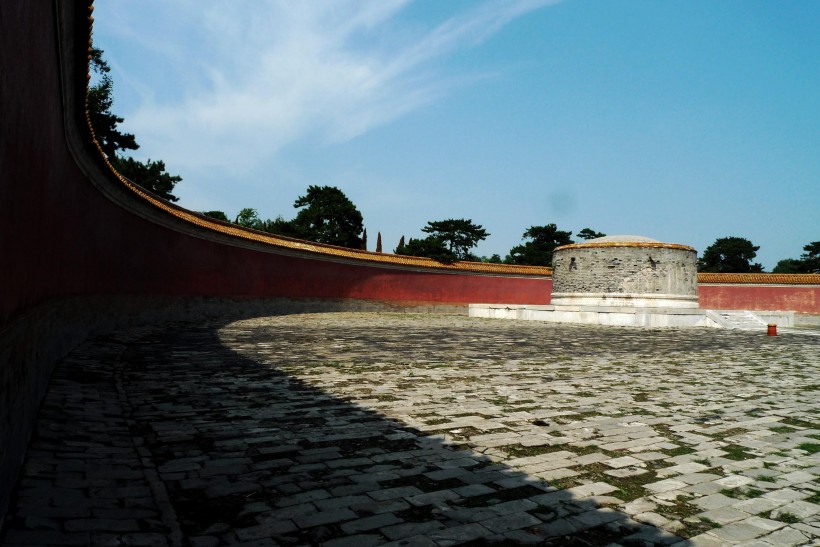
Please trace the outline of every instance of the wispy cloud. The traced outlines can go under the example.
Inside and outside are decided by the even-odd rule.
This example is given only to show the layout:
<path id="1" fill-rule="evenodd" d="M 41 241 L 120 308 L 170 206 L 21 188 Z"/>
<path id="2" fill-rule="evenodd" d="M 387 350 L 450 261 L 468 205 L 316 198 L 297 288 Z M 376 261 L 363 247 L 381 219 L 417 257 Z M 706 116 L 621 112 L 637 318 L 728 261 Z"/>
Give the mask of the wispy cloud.
<path id="1" fill-rule="evenodd" d="M 484 2 L 425 27 L 402 16 L 407 10 L 408 0 L 350 0 L 338 2 L 256 2 L 244 4 L 215 1 L 178 3 L 171 12 L 157 16 L 173 17 L 191 31 L 164 36 L 173 55 L 166 60 L 180 88 L 175 95 L 164 94 L 161 99 L 147 94 L 140 109 L 128 115 L 129 128 L 180 167 L 205 166 L 231 158 L 234 167 L 268 158 L 288 144 L 310 137 L 328 143 L 343 142 L 392 121 L 442 97 L 472 75 L 444 73 L 439 63 L 455 52 L 481 44 L 514 19 L 555 0 L 516 0 Z"/>

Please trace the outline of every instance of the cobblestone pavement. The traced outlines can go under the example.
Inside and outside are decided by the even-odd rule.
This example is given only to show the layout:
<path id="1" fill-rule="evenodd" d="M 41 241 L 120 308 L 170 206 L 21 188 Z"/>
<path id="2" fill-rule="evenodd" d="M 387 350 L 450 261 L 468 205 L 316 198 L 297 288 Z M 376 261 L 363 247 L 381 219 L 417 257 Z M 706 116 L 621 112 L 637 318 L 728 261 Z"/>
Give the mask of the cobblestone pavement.
<path id="1" fill-rule="evenodd" d="M 243 545 L 420 546 L 516 544 L 565 545 L 799 545 L 820 543 L 820 337 L 791 333 L 769 338 L 763 333 L 702 329 L 652 330 L 476 319 L 457 316 L 370 313 L 325 313 L 266 317 L 223 324 L 173 324 L 160 329 L 123 331 L 82 345 L 55 372 L 2 537 L 5 545 Z"/>

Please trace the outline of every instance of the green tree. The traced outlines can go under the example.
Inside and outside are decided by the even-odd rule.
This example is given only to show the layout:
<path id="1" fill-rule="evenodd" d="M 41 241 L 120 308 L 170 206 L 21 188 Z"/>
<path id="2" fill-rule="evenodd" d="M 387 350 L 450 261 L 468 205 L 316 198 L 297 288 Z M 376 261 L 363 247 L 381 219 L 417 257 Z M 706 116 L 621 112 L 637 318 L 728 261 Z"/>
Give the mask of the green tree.
<path id="1" fill-rule="evenodd" d="M 216 210 L 211 211 L 206 211 L 202 212 L 203 215 L 219 220 L 226 222 L 230 222 L 226 214 L 222 211 Z"/>
<path id="2" fill-rule="evenodd" d="M 543 226 L 532 226 L 524 232 L 522 239 L 529 239 L 524 244 L 513 247 L 504 262 L 513 264 L 551 266 L 555 248 L 572 243 L 571 237 L 572 231 L 560 231 L 554 223 Z"/>
<path id="3" fill-rule="evenodd" d="M 606 234 L 601 232 L 597 232 L 589 228 L 584 228 L 578 232 L 577 236 L 582 239 L 587 240 L 598 238 L 607 236 Z"/>
<path id="4" fill-rule="evenodd" d="M 801 260 L 795 259 L 784 259 L 779 261 L 773 269 L 772 272 L 775 273 L 787 274 L 806 273 L 802 271 L 803 264 Z"/>
<path id="5" fill-rule="evenodd" d="M 377 239 L 375 252 L 380 253 L 382 253 L 382 237 L 380 232 L 381 231 L 377 232 Z"/>
<path id="6" fill-rule="evenodd" d="M 490 234 L 481 226 L 468 219 L 448 219 L 440 221 L 429 221 L 421 231 L 430 234 L 430 238 L 439 239 L 456 260 L 473 260 L 478 259 L 469 251 L 481 241 L 487 238 Z"/>
<path id="7" fill-rule="evenodd" d="M 259 217 L 256 209 L 250 208 L 243 208 L 238 214 L 234 221 L 234 223 L 244 227 L 259 230 L 263 229 L 263 223 Z"/>
<path id="8" fill-rule="evenodd" d="M 453 252 L 448 249 L 443 238 L 432 235 L 425 238 L 419 239 L 410 238 L 405 245 L 397 248 L 395 252 L 397 254 L 410 256 L 425 257 L 447 264 L 455 262 L 457 258 Z"/>
<path id="9" fill-rule="evenodd" d="M 179 199 L 171 193 L 175 185 L 182 180 L 180 176 L 173 176 L 166 172 L 163 160 L 152 161 L 149 159 L 144 163 L 129 157 L 116 156 L 111 159 L 111 163 L 118 172 L 134 183 L 167 200 L 175 202 Z"/>
<path id="10" fill-rule="evenodd" d="M 289 237 L 305 239 L 301 231 L 290 221 L 285 220 L 280 214 L 276 219 L 269 219 L 262 222 L 261 230 L 274 234 Z"/>
<path id="11" fill-rule="evenodd" d="M 460 260 L 480 260 L 469 251 L 482 240 L 486 239 L 489 235 L 483 227 L 467 219 L 449 219 L 441 221 L 429 221 L 422 231 L 431 235 L 421 239 L 410 238 L 405 245 L 403 236 L 394 252 L 398 254 L 431 258 L 443 263 L 450 263 Z"/>
<path id="12" fill-rule="evenodd" d="M 779 261 L 773 271 L 775 273 L 820 273 L 820 241 L 816 241 L 803 246 L 804 252 L 799 259 L 786 259 Z"/>
<path id="13" fill-rule="evenodd" d="M 295 230 L 302 238 L 322 243 L 358 249 L 362 246 L 363 217 L 354 204 L 337 187 L 310 185 L 305 196 L 299 196 L 293 206 L 301 209 L 291 222 Z"/>
<path id="14" fill-rule="evenodd" d="M 110 66 L 103 58 L 103 50 L 92 46 L 90 53 L 91 69 L 99 79 L 96 84 L 89 86 L 87 96 L 87 108 L 90 122 L 100 146 L 107 157 L 111 159 L 115 157 L 117 152 L 121 150 L 135 150 L 139 148 L 134 135 L 121 132 L 118 128 L 118 124 L 122 123 L 124 119 L 112 113 L 111 108 L 113 104 L 113 82 L 110 76 Z"/>
<path id="15" fill-rule="evenodd" d="M 800 259 L 803 264 L 804 273 L 820 273 L 820 241 L 816 241 L 808 244 L 803 248 L 805 252 Z"/>
<path id="16" fill-rule="evenodd" d="M 164 162 L 160 160 L 143 163 L 128 157 L 119 156 L 118 152 L 126 150 L 137 150 L 139 147 L 133 134 L 121 132 L 117 126 L 125 120 L 112 113 L 113 99 L 113 82 L 110 76 L 110 67 L 104 59 L 102 49 L 91 46 L 91 69 L 99 78 L 98 82 L 88 88 L 86 107 L 91 125 L 100 147 L 116 170 L 129 180 L 162 198 L 172 201 L 179 201 L 172 193 L 174 186 L 181 181 L 181 177 L 167 174 Z"/>
<path id="17" fill-rule="evenodd" d="M 754 246 L 748 239 L 737 237 L 725 237 L 718 239 L 706 249 L 698 262 L 698 271 L 704 272 L 727 273 L 755 273 L 764 271 L 761 264 L 751 262 L 756 256 L 759 246 Z"/>

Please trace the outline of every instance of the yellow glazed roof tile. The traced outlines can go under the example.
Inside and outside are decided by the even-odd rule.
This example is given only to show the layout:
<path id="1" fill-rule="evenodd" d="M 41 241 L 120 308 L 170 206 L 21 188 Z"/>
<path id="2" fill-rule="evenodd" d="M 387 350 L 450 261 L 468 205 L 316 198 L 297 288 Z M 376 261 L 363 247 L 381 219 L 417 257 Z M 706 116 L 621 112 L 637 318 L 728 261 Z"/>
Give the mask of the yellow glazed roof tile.
<path id="1" fill-rule="evenodd" d="M 703 284 L 771 284 L 794 285 L 820 285 L 820 274 L 786 274 L 764 273 L 712 273 L 702 272 L 698 274 L 698 283 Z"/>

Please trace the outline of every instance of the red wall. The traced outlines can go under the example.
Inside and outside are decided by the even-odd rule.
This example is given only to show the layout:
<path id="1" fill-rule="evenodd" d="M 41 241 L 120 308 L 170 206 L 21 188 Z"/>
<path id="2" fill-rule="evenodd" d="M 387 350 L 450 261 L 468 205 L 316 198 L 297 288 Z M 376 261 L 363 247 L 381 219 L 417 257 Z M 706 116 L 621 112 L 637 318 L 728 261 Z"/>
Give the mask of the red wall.
<path id="1" fill-rule="evenodd" d="M 2 117 L 0 123 L 2 170 L 0 189 L 0 254 L 3 258 L 0 281 L 4 296 L 0 304 L 0 326 L 32 306 L 63 296 L 115 294 L 238 297 L 290 297 L 355 298 L 396 302 L 465 304 L 471 302 L 547 303 L 551 284 L 547 278 L 474 275 L 468 272 L 446 273 L 336 262 L 311 255 L 296 257 L 215 243 L 154 224 L 109 201 L 89 181 L 69 154 L 64 130 L 53 2 L 19 1 L 2 2 L 1 57 Z M 68 76 L 84 80 L 84 72 Z M 97 154 L 90 146 L 86 153 Z"/>
<path id="2" fill-rule="evenodd" d="M 744 310 L 793 311 L 801 313 L 820 314 L 820 286 L 774 286 L 737 284 L 733 285 L 706 285 L 702 284 L 698 287 L 700 307 L 705 309 Z"/>

